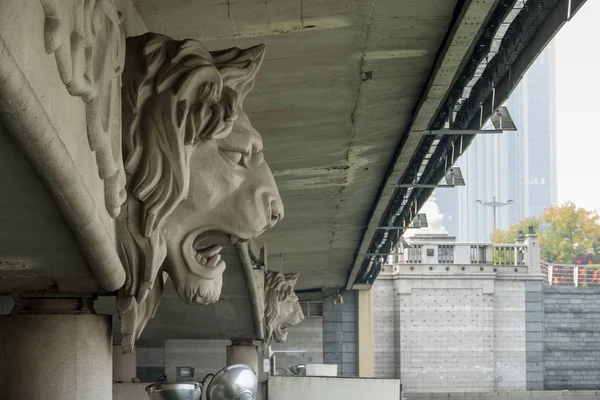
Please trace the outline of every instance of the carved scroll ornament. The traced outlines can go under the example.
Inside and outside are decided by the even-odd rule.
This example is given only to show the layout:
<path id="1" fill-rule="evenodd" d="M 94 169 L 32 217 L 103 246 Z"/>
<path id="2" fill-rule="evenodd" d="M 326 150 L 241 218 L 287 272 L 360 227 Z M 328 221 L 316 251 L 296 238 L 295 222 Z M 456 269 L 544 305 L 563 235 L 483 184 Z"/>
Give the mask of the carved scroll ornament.
<path id="1" fill-rule="evenodd" d="M 280 343 L 287 341 L 288 331 L 288 327 L 294 326 L 303 321 L 304 315 L 299 303 L 299 299 L 295 293 L 294 288 L 300 275 L 296 273 L 289 273 L 285 274 L 272 271 L 265 271 L 265 294 L 263 351 L 263 353 L 273 341 Z"/>
<path id="2" fill-rule="evenodd" d="M 45 49 L 48 54 L 54 54 L 60 77 L 71 95 L 81 97 L 86 106 L 86 118 L 87 132 L 90 149 L 95 152 L 99 175 L 104 182 L 105 203 L 108 213 L 113 217 L 117 216 L 126 197 L 125 182 L 121 150 L 121 114 L 120 77 L 123 70 L 125 55 L 125 36 L 120 26 L 121 16 L 112 0 L 78 0 L 58 2 L 57 0 L 41 0 L 45 18 L 44 32 L 45 40 Z"/>
<path id="3" fill-rule="evenodd" d="M 216 231 L 228 233 L 233 242 L 251 239 L 274 225 L 283 215 L 283 207 L 271 172 L 264 160 L 260 135 L 251 125 L 243 109 L 243 100 L 251 89 L 264 55 L 264 45 L 242 50 L 235 48 L 217 52 L 209 52 L 196 40 L 176 41 L 160 34 L 149 33 L 144 35 L 127 39 L 127 53 L 123 81 L 123 148 L 128 197 L 117 220 L 120 255 L 127 272 L 126 284 L 119 292 L 117 305 L 121 320 L 123 352 L 130 351 L 149 319 L 154 316 L 168 274 L 181 300 L 191 304 L 209 304 L 217 301 L 220 295 L 225 264 L 220 256 L 221 246 L 206 245 L 202 239 L 207 232 Z"/>

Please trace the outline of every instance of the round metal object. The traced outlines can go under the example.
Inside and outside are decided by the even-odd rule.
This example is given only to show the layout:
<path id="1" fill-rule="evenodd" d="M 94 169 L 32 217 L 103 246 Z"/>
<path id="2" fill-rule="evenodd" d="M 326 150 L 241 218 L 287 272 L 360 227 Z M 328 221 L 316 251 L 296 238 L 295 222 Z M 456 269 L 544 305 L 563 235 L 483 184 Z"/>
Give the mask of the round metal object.
<path id="1" fill-rule="evenodd" d="M 306 374 L 306 365 L 304 364 L 299 364 L 289 368 L 291 372 L 295 375 L 300 376 L 305 376 Z"/>
<path id="2" fill-rule="evenodd" d="M 146 390 L 150 399 L 153 400 L 199 400 L 202 392 L 201 385 L 196 382 L 166 382 L 162 383 L 157 383 L 147 386 Z"/>
<path id="3" fill-rule="evenodd" d="M 229 366 L 221 370 L 211 379 L 206 388 L 206 400 L 254 400 L 256 397 L 258 382 L 257 377 L 253 370 L 247 365 L 238 364 Z"/>

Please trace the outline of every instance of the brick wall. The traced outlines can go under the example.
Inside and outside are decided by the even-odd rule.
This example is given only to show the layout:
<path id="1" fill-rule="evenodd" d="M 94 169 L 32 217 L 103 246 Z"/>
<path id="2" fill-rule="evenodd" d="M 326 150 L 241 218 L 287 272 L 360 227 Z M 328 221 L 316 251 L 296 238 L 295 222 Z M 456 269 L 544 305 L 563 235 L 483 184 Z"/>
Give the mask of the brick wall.
<path id="1" fill-rule="evenodd" d="M 566 287 L 558 287 L 545 285 L 543 290 L 544 306 L 543 318 L 544 336 L 544 385 L 546 390 L 565 390 L 600 389 L 600 291 L 596 288 Z"/>
<path id="2" fill-rule="evenodd" d="M 357 296 L 356 292 L 352 291 L 343 292 L 344 304 L 334 304 L 333 298 L 329 296 L 324 299 L 323 310 L 323 342 L 324 364 L 338 364 L 338 375 L 348 377 L 357 376 L 358 369 L 357 364 Z"/>

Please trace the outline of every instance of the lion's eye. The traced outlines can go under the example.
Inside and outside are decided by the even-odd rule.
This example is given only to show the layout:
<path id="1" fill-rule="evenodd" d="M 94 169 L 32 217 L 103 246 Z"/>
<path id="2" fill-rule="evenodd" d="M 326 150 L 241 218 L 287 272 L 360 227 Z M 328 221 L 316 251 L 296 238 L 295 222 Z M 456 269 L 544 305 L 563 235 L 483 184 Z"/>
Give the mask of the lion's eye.
<path id="1" fill-rule="evenodd" d="M 243 164 L 244 155 L 240 152 L 232 151 L 222 150 L 222 153 L 227 156 L 230 160 L 236 164 Z"/>

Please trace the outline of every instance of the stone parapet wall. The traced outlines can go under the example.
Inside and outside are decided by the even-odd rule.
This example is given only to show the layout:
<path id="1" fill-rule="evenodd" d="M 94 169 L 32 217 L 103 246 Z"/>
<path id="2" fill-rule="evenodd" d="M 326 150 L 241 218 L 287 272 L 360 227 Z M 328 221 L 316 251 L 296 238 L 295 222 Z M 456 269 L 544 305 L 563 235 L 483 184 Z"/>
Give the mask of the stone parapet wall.
<path id="1" fill-rule="evenodd" d="M 396 272 L 379 278 L 373 287 L 375 294 L 375 377 L 401 379 L 408 393 L 493 393 L 500 390 L 518 391 L 563 390 L 600 390 L 600 290 L 596 288 L 550 286 L 535 277 L 528 279 L 496 279 L 492 276 L 475 276 L 455 277 L 401 275 Z"/>
<path id="2" fill-rule="evenodd" d="M 526 390 L 527 365 L 526 350 L 527 343 L 525 302 L 527 281 L 523 279 L 496 279 L 491 273 L 461 277 L 423 276 L 419 277 L 383 276 L 375 282 L 373 289 L 375 293 L 375 375 L 379 378 L 401 378 L 407 393 L 490 392 L 497 390 Z"/>

